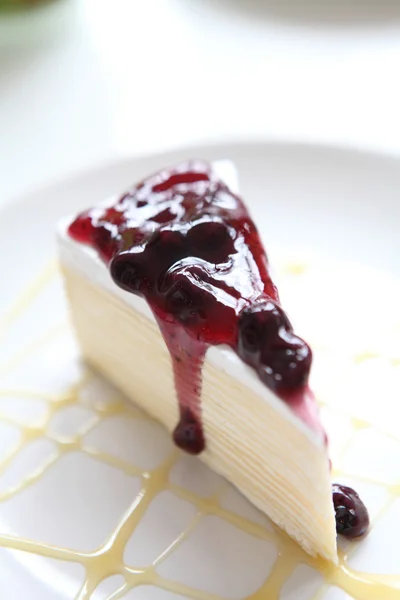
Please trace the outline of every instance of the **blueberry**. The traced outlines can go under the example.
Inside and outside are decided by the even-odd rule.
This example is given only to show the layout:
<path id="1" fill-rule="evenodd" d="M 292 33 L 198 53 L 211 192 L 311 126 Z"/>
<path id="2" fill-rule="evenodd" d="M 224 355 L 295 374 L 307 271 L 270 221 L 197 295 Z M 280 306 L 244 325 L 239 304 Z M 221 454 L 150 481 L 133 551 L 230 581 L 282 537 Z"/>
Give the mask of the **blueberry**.
<path id="1" fill-rule="evenodd" d="M 139 269 L 132 256 L 128 254 L 124 254 L 116 255 L 110 263 L 110 272 L 113 279 L 117 285 L 126 291 L 133 292 L 139 292 L 140 290 L 142 281 L 139 273 Z"/>
<path id="2" fill-rule="evenodd" d="M 265 382 L 273 388 L 279 391 L 279 389 L 292 390 L 303 386 L 307 383 L 312 361 L 312 354 L 308 345 L 300 338 L 291 332 L 284 329 L 280 328 L 276 336 L 263 346 L 260 358 L 260 368 L 262 380 L 264 374 L 267 378 Z"/>
<path id="3" fill-rule="evenodd" d="M 194 415 L 191 410 L 187 409 L 183 413 L 180 420 L 173 433 L 173 439 L 176 445 L 183 450 L 194 455 L 200 454 L 204 450 L 205 444 L 204 436 L 201 423 Z"/>
<path id="4" fill-rule="evenodd" d="M 225 263 L 228 259 L 229 255 L 235 252 L 234 244 L 228 228 L 225 224 L 219 221 L 209 220 L 198 223 L 190 228 L 187 234 L 186 239 L 187 251 L 189 255 L 195 256 L 214 264 Z"/>
<path id="5" fill-rule="evenodd" d="M 183 275 L 175 276 L 175 280 L 165 295 L 166 310 L 182 323 L 195 325 L 203 315 L 203 304 L 200 290 Z"/>
<path id="6" fill-rule="evenodd" d="M 365 535 L 369 528 L 369 515 L 366 507 L 355 490 L 349 487 L 337 484 L 333 484 L 332 488 L 333 494 L 333 502 L 335 511 L 336 527 L 336 532 L 350 539 L 358 538 Z"/>
<path id="7" fill-rule="evenodd" d="M 286 325 L 286 316 L 280 308 L 273 302 L 269 300 L 265 300 L 254 305 L 244 310 L 241 315 L 239 321 L 239 353 L 249 359 L 260 353 L 266 342 L 277 335 L 280 327 Z"/>
<path id="8" fill-rule="evenodd" d="M 260 377 L 271 389 L 278 392 L 282 390 L 293 390 L 306 384 L 311 366 L 312 356 L 309 346 L 300 338 L 294 334 L 289 320 L 281 307 L 271 300 L 264 300 L 243 311 L 239 321 L 239 330 L 238 351 L 243 360 L 257 369 Z"/>
<path id="9" fill-rule="evenodd" d="M 240 342 L 244 352 L 254 355 L 260 351 L 262 340 L 262 333 L 261 329 L 256 322 L 249 322 L 241 326 L 240 333 Z"/>

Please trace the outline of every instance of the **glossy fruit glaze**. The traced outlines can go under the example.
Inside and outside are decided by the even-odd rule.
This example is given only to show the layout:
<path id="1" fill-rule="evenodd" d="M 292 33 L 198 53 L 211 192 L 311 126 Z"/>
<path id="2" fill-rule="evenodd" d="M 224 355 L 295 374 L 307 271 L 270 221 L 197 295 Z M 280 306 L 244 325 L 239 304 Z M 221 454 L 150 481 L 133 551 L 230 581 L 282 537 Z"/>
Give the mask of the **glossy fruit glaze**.
<path id="1" fill-rule="evenodd" d="M 228 345 L 257 372 L 261 380 L 311 426 L 320 430 L 314 400 L 307 386 L 312 357 L 309 346 L 293 333 L 292 327 L 280 304 L 277 290 L 269 275 L 267 258 L 257 230 L 241 199 L 229 190 L 225 183 L 218 179 L 209 164 L 201 161 L 189 161 L 159 172 L 141 182 L 107 207 L 97 207 L 80 214 L 68 229 L 71 237 L 94 248 L 109 267 L 112 278 L 122 289 L 145 298 L 157 321 L 171 355 L 181 418 L 174 432 L 174 440 L 178 446 L 193 454 L 199 454 L 205 446 L 200 407 L 202 367 L 207 349 L 210 345 Z"/>

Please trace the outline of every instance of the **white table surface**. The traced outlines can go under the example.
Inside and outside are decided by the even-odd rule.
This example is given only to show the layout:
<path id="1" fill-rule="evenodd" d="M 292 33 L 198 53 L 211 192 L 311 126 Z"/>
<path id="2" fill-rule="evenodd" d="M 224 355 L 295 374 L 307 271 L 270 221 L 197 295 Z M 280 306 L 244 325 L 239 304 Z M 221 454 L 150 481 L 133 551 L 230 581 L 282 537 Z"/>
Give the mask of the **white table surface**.
<path id="1" fill-rule="evenodd" d="M 400 3 L 393 0 L 317 0 L 306 3 L 291 0 L 62 0 L 28 17 L 0 18 L 0 203 L 76 169 L 118 157 L 204 141 L 235 139 L 272 138 L 340 144 L 400 153 Z"/>

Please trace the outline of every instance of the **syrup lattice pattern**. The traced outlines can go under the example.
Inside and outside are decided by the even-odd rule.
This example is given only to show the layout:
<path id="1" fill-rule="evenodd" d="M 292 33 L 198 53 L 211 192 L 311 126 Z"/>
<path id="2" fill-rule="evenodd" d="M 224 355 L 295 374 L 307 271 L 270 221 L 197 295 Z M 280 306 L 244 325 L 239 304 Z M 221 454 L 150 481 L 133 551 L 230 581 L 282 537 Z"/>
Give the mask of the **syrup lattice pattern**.
<path id="1" fill-rule="evenodd" d="M 173 447 L 165 431 L 133 406 L 128 406 L 115 390 L 80 367 L 68 325 L 59 324 L 64 315 L 60 282 L 52 266 L 41 275 L 0 322 L 2 361 L 0 365 L 0 458 L 0 546 L 49 560 L 62 588 L 76 600 L 131 598 L 218 600 L 222 598 L 246 598 L 253 600 L 334 600 L 345 597 L 335 584 L 361 599 L 400 599 L 400 560 L 390 552 L 389 531 L 395 542 L 400 532 L 400 443 L 394 423 L 375 423 L 374 429 L 366 418 L 351 416 L 345 399 L 333 408 L 329 396 L 321 406 L 333 443 L 334 478 L 357 487 L 369 506 L 375 526 L 366 545 L 342 546 L 341 567 L 336 569 L 310 558 L 239 495 L 227 482 L 212 473 L 198 461 L 184 456 Z M 371 369 L 376 362 L 400 381 L 400 357 L 390 352 L 391 345 L 385 332 L 374 347 L 362 352 L 352 348 L 351 357 L 340 366 L 343 376 L 352 379 L 355 370 Z M 308 277 L 304 267 L 286 267 L 283 287 L 299 289 L 299 282 Z M 324 360 L 332 365 L 332 354 L 322 346 L 318 354 L 316 371 L 325 382 Z M 372 572 L 393 573 L 393 576 L 347 577 L 350 555 L 352 567 Z M 372 442 L 383 447 L 381 459 L 359 461 Z M 82 565 L 79 574 L 63 575 L 60 565 Z M 370 550 L 376 543 L 382 548 L 380 564 Z M 391 463 L 381 468 L 386 456 L 391 456 Z"/>

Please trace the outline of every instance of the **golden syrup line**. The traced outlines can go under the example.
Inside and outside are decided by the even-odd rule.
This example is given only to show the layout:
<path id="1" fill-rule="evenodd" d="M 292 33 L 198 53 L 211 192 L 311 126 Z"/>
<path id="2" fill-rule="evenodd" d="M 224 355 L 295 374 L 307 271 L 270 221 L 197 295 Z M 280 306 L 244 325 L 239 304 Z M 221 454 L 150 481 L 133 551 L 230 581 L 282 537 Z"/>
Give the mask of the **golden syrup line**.
<path id="1" fill-rule="evenodd" d="M 22 428 L 26 426 L 30 426 L 25 423 L 13 418 L 6 414 L 0 412 L 0 420 L 4 423 L 13 427 L 20 430 Z M 0 471 L 1 469 L 1 465 L 0 465 Z"/>
<path id="2" fill-rule="evenodd" d="M 28 539 L 8 534 L 0 534 L 0 546 L 7 549 L 26 552 L 47 558 L 56 559 L 69 562 L 79 562 L 83 564 L 87 555 L 78 551 Z"/>
<path id="3" fill-rule="evenodd" d="M 170 580 L 157 576 L 155 576 L 153 580 L 150 581 L 150 584 L 158 587 L 166 591 L 186 597 L 191 598 L 191 600 L 224 600 L 221 596 L 215 594 L 209 593 L 203 590 L 199 590 L 185 585 L 175 581 Z"/>
<path id="4" fill-rule="evenodd" d="M 358 417 L 351 417 L 351 423 L 352 427 L 355 432 L 361 431 L 365 429 L 371 428 L 371 424 L 367 421 Z"/>
<path id="5" fill-rule="evenodd" d="M 326 408 L 338 415 L 346 418 L 350 421 L 353 428 L 356 431 L 369 428 L 382 435 L 386 437 L 391 439 L 400 444 L 400 438 L 394 434 L 386 430 L 381 426 L 362 418 L 352 415 L 346 411 L 340 408 L 338 408 L 328 402 L 317 399 L 318 404 L 320 408 Z"/>
<path id="6" fill-rule="evenodd" d="M 388 496 L 388 497 L 380 509 L 375 513 L 374 517 L 370 519 L 370 521 L 371 527 L 375 526 L 379 521 L 387 512 L 397 499 L 397 496 L 392 494 L 389 491 Z M 348 553 L 347 557 L 350 554 Z"/>
<path id="7" fill-rule="evenodd" d="M 132 533 L 136 528 L 140 521 L 141 516 L 146 512 L 150 503 L 154 499 L 161 489 L 164 489 L 167 480 L 171 469 L 176 464 L 179 454 L 174 450 L 169 458 L 159 467 L 149 473 L 149 477 L 144 480 L 142 489 L 139 493 L 134 504 L 133 510 L 129 511 L 125 517 L 121 520 L 110 540 L 106 545 L 106 549 L 110 549 L 118 545 L 122 555 L 126 544 Z"/>
<path id="8" fill-rule="evenodd" d="M 333 476 L 337 478 L 337 477 L 341 477 L 354 478 L 361 482 L 373 485 L 378 485 L 382 487 L 389 488 L 394 487 L 396 490 L 398 482 L 391 484 L 386 481 L 380 480 L 375 478 L 362 475 L 355 472 L 347 471 L 343 469 L 335 468 L 332 471 Z"/>
<path id="9" fill-rule="evenodd" d="M 80 450 L 84 451 L 82 447 L 83 442 L 82 438 L 92 431 L 97 425 L 101 423 L 101 416 L 94 414 L 86 425 L 82 425 L 76 434 L 53 434 L 47 431 L 45 433 L 45 437 L 51 441 L 56 443 L 62 448 L 67 448 L 71 449 L 76 443 L 79 447 L 79 451 Z"/>
<path id="10" fill-rule="evenodd" d="M 68 396 L 55 405 L 48 407 L 47 413 L 41 424 L 33 426 L 19 423 L 10 418 L 0 415 L 0 419 L 19 428 L 20 440 L 14 447 L 10 453 L 5 457 L 0 465 L 0 473 L 6 469 L 27 443 L 39 438 L 45 438 L 57 444 L 58 447 L 56 455 L 49 458 L 39 471 L 35 471 L 19 485 L 6 492 L 0 493 L 0 500 L 8 499 L 25 486 L 29 485 L 38 479 L 40 472 L 44 473 L 63 453 L 73 450 L 81 448 L 81 438 L 97 425 L 100 421 L 100 416 L 94 414 L 88 426 L 81 429 L 77 435 L 62 437 L 51 435 L 46 431 L 51 418 L 57 411 L 62 409 L 66 406 L 73 404 L 74 400 Z M 119 464 L 117 460 L 114 460 L 110 457 L 114 467 L 128 471 L 128 465 Z M 134 474 L 138 475 L 142 472 L 130 465 L 130 475 L 135 468 Z M 92 451 L 88 448 L 81 449 L 94 456 L 96 455 L 96 451 Z M 105 411 L 108 413 L 113 411 Z"/>
<path id="11" fill-rule="evenodd" d="M 308 557 L 300 550 L 296 547 L 295 554 L 297 557 L 298 564 L 307 563 L 317 568 L 324 573 L 328 581 L 333 582 L 346 590 L 351 589 L 357 599 L 359 593 L 364 593 L 366 588 L 368 592 L 383 594 L 388 592 L 387 585 L 391 583 L 398 584 L 398 578 L 394 577 L 379 578 L 379 583 L 376 577 L 362 575 L 352 571 L 348 568 L 343 559 L 339 568 L 335 568 L 331 565 L 327 565 L 320 560 L 318 565 L 315 560 Z M 169 582 L 161 578 L 152 570 L 148 568 L 140 570 L 136 570 L 122 566 L 121 568 L 125 570 L 127 576 L 134 577 L 134 581 L 130 581 L 130 587 L 152 582 L 160 587 L 188 595 L 193 598 L 198 598 L 202 600 L 218 598 L 173 582 Z M 13 540 L 9 537 L 3 536 L 0 540 L 3 540 L 8 547 L 20 544 L 24 545 L 26 551 L 36 552 L 39 549 L 43 555 L 59 558 L 62 560 L 70 560 L 84 564 L 95 558 L 93 555 L 87 555 L 74 551 L 66 551 L 60 548 L 48 546 L 27 540 Z M 197 498 L 197 504 L 204 503 L 204 514 L 215 514 L 215 509 L 219 509 L 217 503 L 208 499 Z M 246 520 L 233 513 L 235 524 L 240 525 L 245 531 L 249 524 Z M 165 482 L 168 478 L 168 472 L 162 479 L 160 486 L 155 485 L 152 496 L 155 497 L 160 490 L 165 489 Z M 275 534 L 274 540 L 282 549 L 287 542 L 284 535 Z M 288 557 L 294 546 L 293 542 L 289 540 L 289 548 L 282 554 L 286 555 L 285 564 L 288 564 Z M 385 596 L 388 600 L 397 599 L 399 597 L 396 590 L 392 589 L 388 591 L 395 595 Z M 85 585 L 84 596 L 81 598 L 89 598 L 90 591 L 86 583 Z M 369 596 L 362 597 L 362 600 L 369 600 L 370 597 L 374 600 L 384 596 Z M 393 494 L 398 494 L 399 490 L 397 484 L 394 486 L 390 486 L 393 490 Z M 229 511 L 222 510 L 219 515 L 225 519 Z M 119 539 L 119 531 L 117 527 L 115 534 L 115 540 Z M 72 403 L 78 400 L 77 396 L 68 400 Z M 101 580 L 105 579 L 103 569 L 100 574 Z M 181 535 L 181 540 L 186 539 L 185 535 Z M 100 560 L 107 562 L 103 555 Z M 251 522 L 251 529 L 253 530 L 253 525 L 259 527 Z M 136 515 L 135 520 L 141 521 Z M 97 564 L 100 557 L 96 556 Z M 112 543 L 109 552 L 114 547 Z M 95 585 L 93 580 L 91 587 Z M 159 475 L 163 472 L 160 469 Z M 254 535 L 254 531 L 249 531 Z M 277 567 L 277 572 L 281 569 Z M 361 588 L 357 587 L 361 584 Z"/>
<path id="12" fill-rule="evenodd" d="M 347 555 L 341 556 L 339 552 L 339 565 L 334 565 L 319 558 L 306 557 L 305 563 L 317 570 L 324 578 L 325 583 L 336 586 L 340 588 L 356 600 L 380 600 L 381 598 L 387 600 L 400 600 L 400 588 L 392 586 L 400 586 L 400 576 L 386 576 L 359 572 L 351 568 L 347 564 Z"/>
<path id="13" fill-rule="evenodd" d="M 44 461 L 38 468 L 34 470 L 27 476 L 22 479 L 20 483 L 0 493 L 0 501 L 8 500 L 22 490 L 33 484 L 40 479 L 49 468 L 65 453 L 72 450 L 80 449 L 81 443 L 81 437 L 87 433 L 99 422 L 100 418 L 95 416 L 87 427 L 82 429 L 77 435 L 73 436 L 66 440 L 49 434 L 47 429 L 53 415 L 64 408 L 77 402 L 77 395 L 81 386 L 73 386 L 68 394 L 61 395 L 58 402 L 48 405 L 45 415 L 41 420 L 41 424 L 35 425 L 15 423 L 13 419 L 6 418 L 5 421 L 13 424 L 19 429 L 20 437 L 18 442 L 9 454 L 5 457 L 0 465 L 0 474 L 8 468 L 14 459 L 28 443 L 36 439 L 45 438 L 56 444 L 55 452 Z"/>
<path id="14" fill-rule="evenodd" d="M 39 400 L 45 402 L 52 402 L 57 396 L 53 394 L 47 394 L 36 391 L 21 388 L 19 389 L 10 389 L 4 390 L 0 389 L 0 399 L 5 397 L 28 398 L 35 400 Z"/>
<path id="15" fill-rule="evenodd" d="M 57 448 L 56 451 L 45 460 L 44 460 L 40 466 L 35 469 L 28 475 L 22 478 L 18 484 L 12 486 L 0 493 L 0 502 L 9 500 L 17 494 L 35 483 L 55 464 L 62 454 Z M 25 445 L 24 443 L 18 448 L 18 453 Z"/>
<path id="16" fill-rule="evenodd" d="M 86 453 L 93 459 L 118 469 L 122 471 L 126 475 L 133 477 L 139 477 L 148 478 L 147 472 L 144 474 L 140 469 L 131 463 L 122 460 L 112 455 L 104 455 L 104 453 L 94 448 L 86 446 L 81 447 L 82 452 Z"/>
<path id="17" fill-rule="evenodd" d="M 388 482 L 378 480 L 370 477 L 347 471 L 344 466 L 345 457 L 348 450 L 354 442 L 354 434 L 360 430 L 369 429 L 373 429 L 372 425 L 365 421 L 352 416 L 351 420 L 352 433 L 341 448 L 337 461 L 337 464 L 333 464 L 332 471 L 331 473 L 333 478 L 339 477 L 354 477 L 358 480 L 369 484 L 382 486 L 387 488 Z"/>
<path id="18" fill-rule="evenodd" d="M 289 264 L 282 265 L 281 270 L 282 268 L 282 272 L 289 274 L 287 275 L 298 276 L 302 275 L 308 270 L 309 266 L 309 265 L 302 263 L 295 263 Z"/>
<path id="19" fill-rule="evenodd" d="M 291 557 L 288 553 L 283 553 L 277 557 L 272 569 L 264 583 L 254 594 L 247 596 L 245 600 L 279 600 L 280 593 L 283 586 L 298 565 L 299 564 L 297 555 Z"/>
<path id="20" fill-rule="evenodd" d="M 353 417 L 351 419 L 352 435 L 350 435 L 348 439 L 341 448 L 337 462 L 337 466 L 333 464 L 332 473 L 332 477 L 354 477 L 360 481 L 370 484 L 384 487 L 389 491 L 389 486 L 394 485 L 394 489 L 397 489 L 397 485 L 400 484 L 400 481 L 391 485 L 386 481 L 381 480 L 356 473 L 348 472 L 343 465 L 345 461 L 345 456 L 349 448 L 354 443 L 354 434 L 358 431 L 365 429 L 371 429 L 376 431 L 373 426 L 364 420 Z"/>
<path id="21" fill-rule="evenodd" d="M 382 358 L 382 357 L 383 356 L 376 352 L 370 351 L 365 351 L 367 352 L 363 352 L 355 354 L 353 358 L 354 358 L 354 363 L 356 364 L 360 364 L 366 361 L 373 359 Z"/>
<path id="22" fill-rule="evenodd" d="M 0 366 L 0 375 L 6 374 L 16 367 L 25 357 L 27 357 L 41 346 L 54 339 L 64 330 L 68 330 L 69 325 L 66 321 L 57 324 L 29 344 L 22 350 L 16 353 Z"/>
<path id="23" fill-rule="evenodd" d="M 186 501 L 194 505 L 196 509 L 204 515 L 214 515 L 220 517 L 228 523 L 260 539 L 268 541 L 272 541 L 274 537 L 273 533 L 267 529 L 235 513 L 224 508 L 214 499 L 210 497 L 203 498 L 187 490 L 169 482 L 167 485 L 167 489 L 172 492 L 181 499 Z"/>
<path id="24" fill-rule="evenodd" d="M 75 387 L 83 388 L 94 376 L 90 371 L 87 371 L 80 376 L 79 382 L 69 387 L 67 391 L 60 394 L 48 393 L 30 389 L 18 388 L 0 389 L 0 398 L 9 397 L 23 398 L 26 399 L 30 398 L 34 400 L 39 400 L 43 402 L 60 404 L 64 402 L 67 403 L 71 395 L 73 396 L 72 402 L 74 402 L 75 396 Z"/>
<path id="25" fill-rule="evenodd" d="M 183 532 L 173 540 L 170 544 L 152 563 L 152 567 L 155 568 L 163 561 L 167 558 L 185 541 L 200 522 L 202 518 L 208 514 L 208 512 L 200 509 L 195 514 Z M 228 486 L 224 481 L 215 493 L 206 499 L 202 508 L 208 508 L 210 502 L 218 502 L 221 496 Z"/>
<path id="26" fill-rule="evenodd" d="M 5 330 L 9 328 L 14 322 L 20 318 L 33 302 L 43 291 L 46 287 L 55 277 L 58 273 L 58 266 L 56 260 L 53 259 L 31 283 L 27 287 L 18 300 L 14 302 L 13 306 L 4 313 L 0 318 L 0 339 L 4 336 Z"/>
<path id="27" fill-rule="evenodd" d="M 378 359 L 382 359 L 388 361 L 393 366 L 397 367 L 400 363 L 400 357 L 397 355 L 385 354 L 373 351 L 362 353 L 354 355 L 354 362 L 357 364 L 361 364 L 367 360 Z"/>
<path id="28" fill-rule="evenodd" d="M 59 454 L 58 453 L 47 458 L 40 466 L 35 469 L 27 476 L 23 477 L 19 483 L 9 488 L 5 491 L 0 493 L 0 502 L 7 501 L 9 500 L 19 493 L 35 483 L 54 465 L 59 458 Z"/>
<path id="29" fill-rule="evenodd" d="M 119 399 L 101 406 L 95 404 L 94 408 L 100 415 L 105 417 L 114 416 L 118 414 L 124 414 L 128 419 L 131 418 L 132 420 L 147 419 L 149 418 L 141 412 L 133 405 L 127 411 L 127 401 L 123 400 L 119 397 Z"/>
<path id="30" fill-rule="evenodd" d="M 87 579 L 86 578 L 83 582 L 81 587 L 78 592 L 76 596 L 76 600 L 89 600 L 91 595 L 95 591 L 95 587 L 93 590 L 90 586 L 89 588 L 89 583 Z"/>
<path id="31" fill-rule="evenodd" d="M 152 567 L 155 568 L 163 561 L 167 559 L 189 536 L 200 522 L 204 515 L 200 512 L 196 512 L 196 513 L 186 528 L 152 563 Z"/>
<path id="32" fill-rule="evenodd" d="M 119 600 L 119 599 L 124 597 L 129 590 L 128 584 L 124 583 L 121 587 L 114 591 L 104 599 L 107 600 Z"/>
<path id="33" fill-rule="evenodd" d="M 338 550 L 339 560 L 339 567 L 325 564 L 316 569 L 321 573 L 325 573 L 325 582 L 340 587 L 348 593 L 357 591 L 357 595 L 352 596 L 358 600 L 380 600 L 381 597 L 386 599 L 387 587 L 393 585 L 400 586 L 400 576 L 382 576 L 373 574 L 361 573 L 349 567 L 348 561 L 359 549 L 359 545 L 362 541 L 351 543 L 350 542 L 346 550 Z M 375 526 L 378 521 L 386 512 L 395 498 L 389 498 L 382 508 L 371 520 L 371 527 Z M 400 588 L 398 594 L 395 600 L 400 600 Z M 375 593 L 383 594 L 378 596 L 374 596 Z M 363 595 L 368 593 L 372 594 L 371 596 Z M 329 577 L 326 573 L 330 573 Z"/>
<path id="34" fill-rule="evenodd" d="M 353 419 L 350 419 L 350 423 L 352 431 L 348 438 L 341 447 L 338 457 L 335 463 L 332 463 L 331 476 L 334 480 L 337 477 L 344 476 L 345 472 L 343 465 L 345 461 L 345 457 L 349 449 L 354 442 L 354 435 L 358 430 L 355 426 Z"/>
<path id="35" fill-rule="evenodd" d="M 315 593 L 309 600 L 323 600 L 330 587 L 327 583 L 323 583 Z"/>
<path id="36" fill-rule="evenodd" d="M 400 497 L 400 483 L 396 483 L 394 484 L 388 484 L 386 487 L 390 494 L 394 496 L 396 499 L 396 497 Z"/>
<path id="37" fill-rule="evenodd" d="M 7 469 L 17 455 L 25 444 L 22 433 L 20 433 L 20 436 L 18 441 L 6 456 L 5 456 L 0 465 L 0 474 Z"/>
<path id="38" fill-rule="evenodd" d="M 340 563 L 339 568 L 332 569 L 331 567 L 324 568 L 326 580 L 332 585 L 339 587 L 356 600 L 400 600 L 400 588 L 396 588 L 391 586 L 400 584 L 400 577 L 377 576 L 373 576 L 358 572 L 349 568 L 345 563 Z"/>

